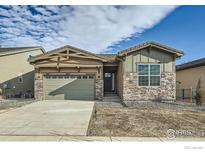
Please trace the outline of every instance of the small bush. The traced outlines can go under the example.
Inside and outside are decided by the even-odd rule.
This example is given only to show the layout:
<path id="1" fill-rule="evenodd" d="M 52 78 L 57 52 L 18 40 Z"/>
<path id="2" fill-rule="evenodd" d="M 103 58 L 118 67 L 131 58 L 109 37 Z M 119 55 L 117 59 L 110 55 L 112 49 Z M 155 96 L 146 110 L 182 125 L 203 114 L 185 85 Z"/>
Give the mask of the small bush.
<path id="1" fill-rule="evenodd" d="M 204 101 L 204 93 L 202 83 L 201 77 L 200 77 L 197 84 L 196 91 L 196 96 L 195 97 L 196 101 L 196 105 L 202 105 L 202 104 Z"/>

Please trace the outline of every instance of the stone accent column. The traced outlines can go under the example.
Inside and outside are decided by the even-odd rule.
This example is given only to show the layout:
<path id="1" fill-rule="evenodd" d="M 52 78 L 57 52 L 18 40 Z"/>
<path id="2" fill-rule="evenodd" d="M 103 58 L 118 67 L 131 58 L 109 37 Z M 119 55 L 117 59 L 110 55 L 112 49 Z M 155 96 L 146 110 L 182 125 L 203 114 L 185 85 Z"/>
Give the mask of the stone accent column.
<path id="1" fill-rule="evenodd" d="M 95 86 L 95 91 L 96 99 L 101 100 L 103 99 L 103 91 L 104 93 L 103 84 L 104 84 L 102 79 L 96 79 Z"/>
<path id="2" fill-rule="evenodd" d="M 161 84 L 162 88 L 161 91 L 161 95 L 164 100 L 173 101 L 177 100 L 176 99 L 176 73 L 162 73 L 161 78 Z"/>
<path id="3" fill-rule="evenodd" d="M 43 100 L 43 78 L 41 74 L 35 74 L 34 89 L 34 93 L 36 101 L 37 100 Z"/>

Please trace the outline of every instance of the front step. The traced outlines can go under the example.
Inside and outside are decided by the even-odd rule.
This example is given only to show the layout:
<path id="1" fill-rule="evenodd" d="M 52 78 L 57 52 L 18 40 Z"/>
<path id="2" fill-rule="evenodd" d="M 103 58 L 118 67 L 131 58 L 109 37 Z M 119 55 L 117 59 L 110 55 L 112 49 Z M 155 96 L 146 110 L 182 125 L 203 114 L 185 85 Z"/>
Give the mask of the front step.
<path id="1" fill-rule="evenodd" d="M 111 94 L 113 95 L 105 95 L 103 98 L 103 102 L 121 102 L 121 99 L 119 98 L 120 97 L 115 94 Z"/>

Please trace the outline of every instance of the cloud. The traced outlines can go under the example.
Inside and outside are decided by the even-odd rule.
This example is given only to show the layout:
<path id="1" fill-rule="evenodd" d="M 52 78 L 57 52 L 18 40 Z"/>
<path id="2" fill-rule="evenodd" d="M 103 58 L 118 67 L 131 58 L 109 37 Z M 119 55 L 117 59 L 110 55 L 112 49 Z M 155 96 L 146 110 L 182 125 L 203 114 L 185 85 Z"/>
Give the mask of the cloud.
<path id="1" fill-rule="evenodd" d="M 151 28 L 161 21 L 168 14 L 175 9 L 175 6 L 104 6 L 12 6 L 8 7 L 0 7 L 0 46 L 42 46 L 47 50 L 49 50 L 69 44 L 81 48 L 92 51 L 96 53 L 103 51 L 112 49 L 112 46 L 118 44 L 122 41 L 131 39 L 131 37 L 136 37 L 146 30 Z"/>

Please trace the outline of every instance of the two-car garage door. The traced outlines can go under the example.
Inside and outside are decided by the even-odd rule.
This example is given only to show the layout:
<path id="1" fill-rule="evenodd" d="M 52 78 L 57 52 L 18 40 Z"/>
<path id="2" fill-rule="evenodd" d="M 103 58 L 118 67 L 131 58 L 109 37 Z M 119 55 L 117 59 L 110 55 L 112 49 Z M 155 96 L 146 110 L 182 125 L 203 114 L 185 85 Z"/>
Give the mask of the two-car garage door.
<path id="1" fill-rule="evenodd" d="M 44 99 L 49 100 L 94 100 L 94 76 L 92 75 L 48 75 L 44 77 Z"/>

